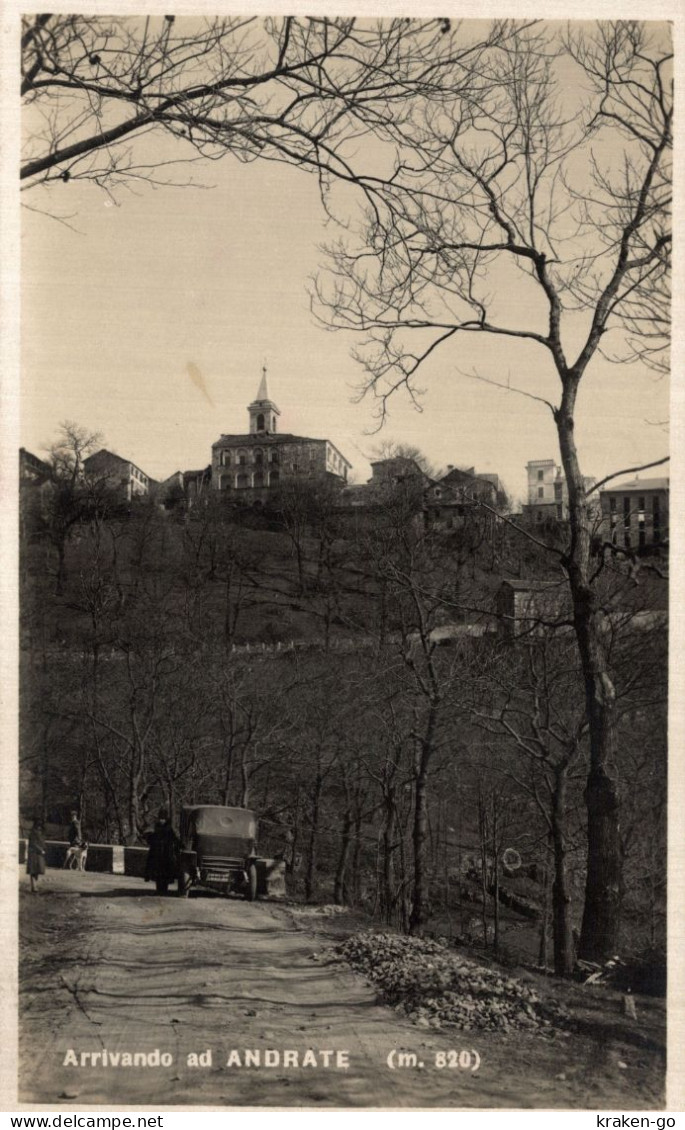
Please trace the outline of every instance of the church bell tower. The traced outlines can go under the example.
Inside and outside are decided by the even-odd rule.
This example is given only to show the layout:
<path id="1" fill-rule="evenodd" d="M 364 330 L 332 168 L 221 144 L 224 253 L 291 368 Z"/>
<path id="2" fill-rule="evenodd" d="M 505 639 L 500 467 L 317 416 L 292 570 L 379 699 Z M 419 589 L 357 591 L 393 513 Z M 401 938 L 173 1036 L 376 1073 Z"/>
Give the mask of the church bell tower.
<path id="1" fill-rule="evenodd" d="M 251 435 L 268 434 L 274 434 L 277 430 L 277 418 L 280 414 L 280 411 L 274 402 L 270 399 L 267 384 L 267 375 L 266 364 L 262 370 L 262 375 L 256 399 L 248 406 L 249 418 L 249 431 Z"/>

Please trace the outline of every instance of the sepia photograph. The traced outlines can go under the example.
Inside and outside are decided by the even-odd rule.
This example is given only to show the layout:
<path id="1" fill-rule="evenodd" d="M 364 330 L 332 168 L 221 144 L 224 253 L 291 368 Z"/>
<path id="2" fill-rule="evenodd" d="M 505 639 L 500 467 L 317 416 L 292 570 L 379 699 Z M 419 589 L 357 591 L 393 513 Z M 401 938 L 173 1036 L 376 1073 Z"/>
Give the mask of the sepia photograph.
<path id="1" fill-rule="evenodd" d="M 666 20 L 378 15 L 152 14 L 128 8 L 124 13 L 31 13 L 21 16 L 20 297 L 18 459 L 18 855 L 18 1101 L 31 1107 L 663 1111 L 666 1100 L 669 496 L 673 26 Z"/>

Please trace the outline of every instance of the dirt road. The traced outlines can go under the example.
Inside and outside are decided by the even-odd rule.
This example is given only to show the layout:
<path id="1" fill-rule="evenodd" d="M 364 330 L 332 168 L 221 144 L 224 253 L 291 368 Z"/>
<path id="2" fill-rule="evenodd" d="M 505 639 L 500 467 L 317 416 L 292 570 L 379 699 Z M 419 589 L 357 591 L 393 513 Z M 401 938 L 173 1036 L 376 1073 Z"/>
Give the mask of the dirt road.
<path id="1" fill-rule="evenodd" d="M 658 1101 L 659 1081 L 643 1052 L 612 1049 L 605 1041 L 590 1041 L 571 1050 L 571 1039 L 542 1040 L 536 1035 L 424 1031 L 376 1002 L 374 993 L 360 977 L 334 961 L 321 938 L 283 906 L 232 899 L 159 897 L 138 879 L 105 875 L 49 872 L 40 895 L 30 896 L 22 876 L 21 1101 L 32 1104 L 131 1105 L 402 1107 L 642 1107 Z M 469 1051 L 472 1062 L 461 1066 L 451 1052 Z M 480 1058 L 479 1070 L 473 1072 L 473 1049 Z M 632 1056 L 629 1072 L 618 1057 Z"/>

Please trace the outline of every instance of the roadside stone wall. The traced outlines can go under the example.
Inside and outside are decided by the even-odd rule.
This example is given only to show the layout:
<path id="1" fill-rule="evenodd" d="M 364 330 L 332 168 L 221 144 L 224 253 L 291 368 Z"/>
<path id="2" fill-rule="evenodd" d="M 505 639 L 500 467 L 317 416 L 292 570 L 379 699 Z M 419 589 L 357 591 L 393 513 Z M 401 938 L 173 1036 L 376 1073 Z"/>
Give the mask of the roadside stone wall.
<path id="1" fill-rule="evenodd" d="M 125 847 L 116 845 L 90 844 L 86 864 L 86 871 L 93 872 L 123 874 L 133 877 L 144 878 L 148 849 L 144 847 Z M 285 875 L 286 867 L 284 860 L 260 859 L 257 861 L 258 883 L 259 896 L 277 899 L 286 897 Z M 59 869 L 63 867 L 69 843 L 61 841 L 46 841 L 46 864 L 48 868 Z M 28 840 L 23 838 L 18 841 L 18 864 L 26 864 Z"/>

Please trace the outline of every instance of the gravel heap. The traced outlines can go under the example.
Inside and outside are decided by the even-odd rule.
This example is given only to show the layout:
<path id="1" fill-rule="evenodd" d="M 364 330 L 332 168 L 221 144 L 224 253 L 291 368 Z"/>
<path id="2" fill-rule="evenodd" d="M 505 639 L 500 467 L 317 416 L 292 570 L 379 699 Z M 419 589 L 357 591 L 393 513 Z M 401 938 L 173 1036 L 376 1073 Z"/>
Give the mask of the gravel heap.
<path id="1" fill-rule="evenodd" d="M 380 992 L 383 1000 L 424 1028 L 456 1027 L 464 1031 L 479 1030 L 545 1030 L 549 1032 L 565 1023 L 568 1013 L 558 1002 L 540 999 L 534 988 L 520 980 L 460 956 L 441 942 L 429 939 L 385 933 L 364 932 L 354 935 L 336 947 L 336 951 L 347 964 L 365 975 Z"/>

